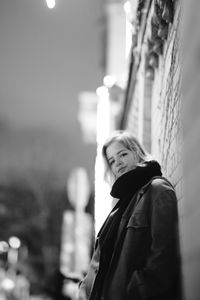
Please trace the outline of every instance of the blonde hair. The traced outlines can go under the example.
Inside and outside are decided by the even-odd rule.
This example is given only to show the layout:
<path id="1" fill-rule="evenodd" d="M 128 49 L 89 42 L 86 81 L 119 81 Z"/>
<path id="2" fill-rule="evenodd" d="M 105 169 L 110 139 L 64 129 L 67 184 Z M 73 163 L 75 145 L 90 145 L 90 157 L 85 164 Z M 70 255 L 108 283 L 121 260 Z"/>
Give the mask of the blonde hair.
<path id="1" fill-rule="evenodd" d="M 105 166 L 105 178 L 108 179 L 109 175 L 113 176 L 112 175 L 111 169 L 108 161 L 106 151 L 109 146 L 114 142 L 118 142 L 122 144 L 126 149 L 128 149 L 134 153 L 138 159 L 138 165 L 141 165 L 148 161 L 152 160 L 153 158 L 152 157 L 139 142 L 132 134 L 127 131 L 117 130 L 119 131 L 114 131 L 112 135 L 106 140 L 102 148 L 102 154 Z"/>

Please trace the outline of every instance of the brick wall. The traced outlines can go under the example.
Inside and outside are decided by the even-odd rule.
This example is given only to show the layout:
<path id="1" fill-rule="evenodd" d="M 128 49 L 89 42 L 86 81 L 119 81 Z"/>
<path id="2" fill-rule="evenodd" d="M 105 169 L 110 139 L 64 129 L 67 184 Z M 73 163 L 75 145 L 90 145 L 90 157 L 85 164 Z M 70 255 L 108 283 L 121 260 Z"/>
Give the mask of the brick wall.
<path id="1" fill-rule="evenodd" d="M 127 119 L 126 129 L 131 131 L 160 162 L 164 175 L 168 177 L 175 186 L 179 201 L 182 197 L 182 174 L 181 151 L 181 136 L 180 113 L 181 108 L 180 87 L 180 80 L 179 45 L 180 9 L 180 5 L 177 4 L 173 24 L 170 24 L 168 37 L 164 44 L 163 54 L 159 56 L 159 64 L 154 73 L 154 78 L 149 78 L 145 72 L 145 61 L 146 42 L 144 37 L 144 44 L 141 50 L 141 62 L 138 69 L 135 89 L 132 97 L 132 101 Z M 146 26 L 145 36 L 149 35 L 150 26 Z M 151 22 L 147 18 L 147 24 Z M 150 13 L 148 18 L 151 18 Z"/>
<path id="2" fill-rule="evenodd" d="M 132 101 L 132 106 L 131 104 L 130 112 L 128 116 L 127 126 L 127 130 L 128 130 L 133 133 L 134 136 L 138 136 L 138 131 L 139 115 L 138 117 L 139 111 L 139 99 L 137 91 L 137 87 L 136 85 L 136 90 L 134 95 L 134 101 Z"/>
<path id="3" fill-rule="evenodd" d="M 152 85 L 152 78 L 145 75 L 145 46 L 142 50 L 142 57 L 140 66 L 137 75 L 135 88 L 133 93 L 128 116 L 126 129 L 139 139 L 145 147 L 148 152 L 151 152 L 151 119 Z"/>
<path id="4" fill-rule="evenodd" d="M 179 201 L 182 197 L 182 168 L 181 151 L 182 147 L 181 143 L 181 125 L 180 112 L 181 108 L 180 85 L 180 72 L 179 49 L 179 42 L 180 32 L 179 28 L 180 20 L 180 7 L 177 7 L 173 24 L 170 28 L 168 38 L 164 46 L 163 55 L 159 57 L 159 64 L 158 69 L 155 70 L 155 76 L 153 84 L 152 93 L 152 152 L 160 161 L 165 176 L 169 178 L 175 186 Z"/>

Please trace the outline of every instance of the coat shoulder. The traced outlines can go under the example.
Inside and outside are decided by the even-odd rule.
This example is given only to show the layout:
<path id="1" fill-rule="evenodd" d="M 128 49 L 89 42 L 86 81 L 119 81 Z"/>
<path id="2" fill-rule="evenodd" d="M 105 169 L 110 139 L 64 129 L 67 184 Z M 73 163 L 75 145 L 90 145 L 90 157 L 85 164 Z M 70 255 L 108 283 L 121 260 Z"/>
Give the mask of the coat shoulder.
<path id="1" fill-rule="evenodd" d="M 170 191 L 175 192 L 173 185 L 171 184 L 169 180 L 164 177 L 155 177 L 151 180 L 150 185 L 150 187 L 152 191 L 159 194 L 166 191 Z"/>

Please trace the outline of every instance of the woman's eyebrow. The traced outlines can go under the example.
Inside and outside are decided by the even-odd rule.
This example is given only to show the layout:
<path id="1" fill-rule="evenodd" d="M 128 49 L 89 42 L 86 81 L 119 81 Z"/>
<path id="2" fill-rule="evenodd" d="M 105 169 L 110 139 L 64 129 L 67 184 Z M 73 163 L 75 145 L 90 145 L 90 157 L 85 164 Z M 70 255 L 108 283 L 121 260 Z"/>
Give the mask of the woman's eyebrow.
<path id="1" fill-rule="evenodd" d="M 117 155 L 124 151 L 126 151 L 126 149 L 121 149 L 123 150 L 120 150 L 116 153 Z M 109 162 L 111 159 L 114 159 L 112 155 L 110 158 L 107 158 Z"/>
<path id="2" fill-rule="evenodd" d="M 126 149 L 123 149 L 119 151 L 116 153 L 119 154 L 122 152 L 126 151 Z"/>
<path id="3" fill-rule="evenodd" d="M 113 159 L 113 157 L 109 157 L 111 158 L 107 158 L 108 160 L 109 161 Z"/>

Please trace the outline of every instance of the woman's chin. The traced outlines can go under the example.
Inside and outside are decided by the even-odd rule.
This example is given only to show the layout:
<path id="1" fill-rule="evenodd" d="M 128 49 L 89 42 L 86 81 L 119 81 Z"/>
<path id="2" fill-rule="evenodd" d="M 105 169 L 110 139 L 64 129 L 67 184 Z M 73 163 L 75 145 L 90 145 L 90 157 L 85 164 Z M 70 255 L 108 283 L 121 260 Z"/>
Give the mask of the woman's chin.
<path id="1" fill-rule="evenodd" d="M 119 172 L 117 176 L 116 175 L 116 179 L 120 177 L 126 173 L 127 173 L 127 170 L 122 170 L 124 171 Z"/>
<path id="2" fill-rule="evenodd" d="M 117 176 L 116 175 L 116 179 L 120 177 L 126 173 L 135 169 L 137 167 L 135 166 L 129 169 L 126 168 L 119 172 Z"/>

